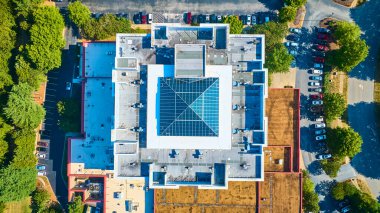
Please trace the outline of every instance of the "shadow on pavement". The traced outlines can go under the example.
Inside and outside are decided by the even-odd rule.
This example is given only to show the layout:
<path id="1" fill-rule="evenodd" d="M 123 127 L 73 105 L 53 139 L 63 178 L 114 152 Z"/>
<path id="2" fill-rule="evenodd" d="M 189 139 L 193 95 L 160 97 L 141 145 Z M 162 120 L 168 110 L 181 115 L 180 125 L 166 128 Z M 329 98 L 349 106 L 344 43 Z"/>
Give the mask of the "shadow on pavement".
<path id="1" fill-rule="evenodd" d="M 274 0 L 257 0 L 261 3 L 269 10 L 277 10 L 281 9 L 283 5 L 282 6 L 282 1 Z"/>
<path id="2" fill-rule="evenodd" d="M 323 201 L 319 202 L 319 206 L 325 211 L 323 212 L 335 212 L 337 211 L 338 203 L 335 199 L 334 200 L 330 193 L 327 193 Z M 331 190 L 331 187 L 335 185 L 335 183 L 334 182 L 330 182 L 333 184 L 328 184 L 330 188 L 329 190 Z"/>
<path id="3" fill-rule="evenodd" d="M 318 184 L 316 185 L 315 190 L 318 194 L 325 196 L 329 195 L 332 187 L 333 186 L 335 185 L 335 181 L 329 181 L 325 180 L 323 181 L 322 181 Z"/>
<path id="4" fill-rule="evenodd" d="M 310 164 L 309 164 L 308 168 L 307 168 L 310 174 L 315 175 L 313 176 L 321 175 L 323 172 L 323 170 L 319 161 L 314 161 Z"/>
<path id="5" fill-rule="evenodd" d="M 359 25 L 361 29 L 365 34 L 362 35 L 362 38 L 366 40 L 368 46 L 370 46 L 369 54 L 365 61 L 360 64 L 354 69 L 350 72 L 349 76 L 355 78 L 363 80 L 373 80 L 376 67 L 376 60 L 379 48 L 380 47 L 379 42 L 380 32 L 378 29 L 380 25 L 380 18 L 378 10 L 380 7 L 380 1 L 367 1 L 366 3 L 359 7 L 351 10 L 350 14 L 352 19 Z"/>
<path id="6" fill-rule="evenodd" d="M 359 153 L 352 159 L 351 164 L 357 171 L 367 177 L 379 179 L 380 177 L 380 142 L 379 137 L 377 131 L 380 127 L 375 123 L 377 122 L 376 118 L 379 119 L 378 115 L 374 116 L 376 108 L 380 108 L 379 104 L 362 102 L 357 104 L 348 106 L 349 118 L 351 127 L 357 132 L 361 135 L 363 140 L 362 151 Z"/>

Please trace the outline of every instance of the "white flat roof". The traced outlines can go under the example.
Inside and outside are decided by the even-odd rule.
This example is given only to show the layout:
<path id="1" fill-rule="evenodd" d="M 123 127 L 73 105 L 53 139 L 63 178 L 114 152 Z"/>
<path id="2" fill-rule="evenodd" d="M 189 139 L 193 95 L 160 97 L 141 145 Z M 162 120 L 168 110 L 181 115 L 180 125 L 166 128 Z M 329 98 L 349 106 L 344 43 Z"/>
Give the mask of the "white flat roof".
<path id="1" fill-rule="evenodd" d="M 157 126 L 158 122 L 157 117 L 158 112 L 157 101 L 157 90 L 159 77 L 174 77 L 174 65 L 148 65 L 148 74 L 147 81 L 148 90 L 147 101 L 147 148 L 152 149 L 231 149 L 231 138 L 232 132 L 231 125 L 232 103 L 232 65 L 212 65 L 206 66 L 205 77 L 214 77 L 219 78 L 219 133 L 217 137 L 199 136 L 162 136 L 158 135 Z"/>

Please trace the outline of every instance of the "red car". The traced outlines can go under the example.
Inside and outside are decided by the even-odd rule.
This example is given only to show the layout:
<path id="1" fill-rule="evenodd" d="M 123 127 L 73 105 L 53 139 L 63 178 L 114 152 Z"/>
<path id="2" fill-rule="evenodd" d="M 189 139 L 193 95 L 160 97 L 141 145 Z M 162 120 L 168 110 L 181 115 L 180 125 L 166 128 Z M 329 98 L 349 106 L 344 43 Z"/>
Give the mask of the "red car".
<path id="1" fill-rule="evenodd" d="M 187 20 L 186 19 L 187 24 L 191 24 L 192 16 L 191 12 L 188 12 L 186 16 L 186 18 Z"/>
<path id="2" fill-rule="evenodd" d="M 41 147 L 48 147 L 48 143 L 44 142 L 37 142 L 37 145 Z"/>
<path id="3" fill-rule="evenodd" d="M 316 45 L 316 49 L 322 51 L 328 51 L 329 50 L 327 46 L 323 45 Z"/>
<path id="4" fill-rule="evenodd" d="M 322 99 L 323 98 L 323 94 L 319 93 L 318 94 L 314 94 L 310 95 L 310 98 L 313 99 Z"/>
<path id="5" fill-rule="evenodd" d="M 322 57 L 316 57 L 315 56 L 314 61 L 320 63 L 324 63 L 325 61 L 326 60 Z"/>
<path id="6" fill-rule="evenodd" d="M 323 40 L 328 40 L 328 35 L 323 33 L 318 33 L 317 38 Z"/>
<path id="7" fill-rule="evenodd" d="M 147 24 L 147 15 L 143 15 L 142 18 L 142 24 Z"/>

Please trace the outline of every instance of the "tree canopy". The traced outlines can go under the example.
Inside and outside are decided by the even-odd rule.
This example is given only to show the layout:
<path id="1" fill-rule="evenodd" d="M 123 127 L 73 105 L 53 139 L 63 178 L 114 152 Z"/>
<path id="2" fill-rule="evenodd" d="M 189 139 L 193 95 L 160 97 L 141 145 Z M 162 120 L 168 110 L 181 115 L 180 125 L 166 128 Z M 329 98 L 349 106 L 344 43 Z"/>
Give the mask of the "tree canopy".
<path id="1" fill-rule="evenodd" d="M 84 5 L 79 1 L 75 1 L 70 3 L 67 8 L 68 10 L 69 15 L 69 19 L 75 23 L 73 24 L 75 24 L 80 27 L 84 26 L 90 19 L 91 17 L 91 12 L 88 7 L 87 7 Z"/>
<path id="2" fill-rule="evenodd" d="M 347 107 L 347 105 L 343 96 L 344 95 L 342 95 L 338 93 L 325 93 L 324 96 L 323 101 L 324 99 L 324 107 L 325 117 L 328 123 L 329 122 L 330 122 L 337 118 L 341 117 Z"/>
<path id="3" fill-rule="evenodd" d="M 360 38 L 361 32 L 359 26 L 354 23 L 343 21 L 337 21 L 333 27 L 333 35 L 340 47 L 339 49 L 331 51 L 328 55 L 326 63 L 343 71 L 348 72 L 350 71 L 366 58 L 368 55 L 369 48 L 365 41 Z"/>
<path id="4" fill-rule="evenodd" d="M 327 159 L 320 161 L 321 165 L 323 169 L 326 173 L 328 175 L 333 178 L 336 177 L 342 164 L 343 164 L 343 158 L 335 156 L 332 157 L 334 158 L 328 159 Z"/>
<path id="5" fill-rule="evenodd" d="M 304 5 L 305 3 L 306 5 L 307 0 L 284 0 L 284 2 L 287 6 L 288 5 L 295 7 L 300 7 Z"/>
<path id="6" fill-rule="evenodd" d="M 281 43 L 279 43 L 274 46 L 273 50 L 267 52 L 266 61 L 265 65 L 271 73 L 284 72 L 288 72 L 291 64 L 293 60 L 293 56 L 289 55 L 287 48 Z"/>
<path id="7" fill-rule="evenodd" d="M 227 23 L 230 24 L 230 33 L 233 34 L 241 34 L 243 30 L 243 24 L 239 19 L 237 16 L 234 16 L 230 15 L 232 16 L 228 16 L 224 18 L 223 19 L 223 23 Z"/>
<path id="8" fill-rule="evenodd" d="M 275 45 L 282 42 L 288 31 L 288 29 L 287 25 L 283 23 L 279 23 L 271 21 L 264 24 L 259 25 L 255 25 L 250 31 L 250 33 L 260 34 L 264 34 L 265 35 L 265 39 L 266 51 L 271 50 L 273 49 Z"/>
<path id="9" fill-rule="evenodd" d="M 281 8 L 279 12 L 279 19 L 281 22 L 285 22 L 294 21 L 295 17 L 296 19 L 297 12 L 297 8 L 292 6 L 286 6 L 282 8 Z"/>
<path id="10" fill-rule="evenodd" d="M 350 157 L 354 157 L 355 155 L 361 151 L 361 148 L 363 141 L 360 135 L 351 128 L 343 128 L 337 127 L 339 128 L 332 129 L 328 129 L 327 134 L 327 142 L 329 149 L 333 155 L 342 157 L 346 156 Z"/>
<path id="11" fill-rule="evenodd" d="M 5 160 L 5 156 L 8 151 L 8 143 L 5 139 L 6 135 L 11 131 L 12 127 L 6 123 L 2 117 L 0 117 L 0 165 L 2 165 L 3 164 Z"/>
<path id="12" fill-rule="evenodd" d="M 37 188 L 32 194 L 31 204 L 32 210 L 33 213 L 40 213 L 45 212 L 46 209 L 47 211 L 49 200 L 50 202 L 50 196 L 47 190 L 39 188 Z"/>
<path id="13" fill-rule="evenodd" d="M 319 200 L 318 196 L 314 189 L 314 184 L 310 178 L 310 177 L 307 171 L 305 170 L 301 171 L 303 172 L 303 204 L 302 209 L 303 207 L 304 212 L 309 212 L 318 213 L 320 209 L 319 204 L 318 205 Z"/>
<path id="14" fill-rule="evenodd" d="M 69 213 L 83 213 L 84 207 L 84 205 L 82 201 L 82 197 L 78 196 L 76 196 L 75 198 L 74 196 L 74 201 L 70 202 L 68 205 L 68 207 Z"/>
<path id="15" fill-rule="evenodd" d="M 130 32 L 132 31 L 130 22 L 128 19 L 116 17 L 114 14 L 107 14 L 98 19 L 90 18 L 82 28 L 82 34 L 86 39 L 97 40 L 105 39 L 111 36 L 113 36 L 117 33 L 125 33 Z"/>
<path id="16" fill-rule="evenodd" d="M 61 63 L 61 50 L 65 44 L 62 33 L 63 35 L 64 22 L 62 17 L 59 12 L 58 8 L 47 6 L 39 7 L 33 11 L 33 21 L 32 26 L 30 30 L 30 43 L 26 47 L 28 59 L 30 59 L 33 64 L 35 68 L 44 73 L 46 73 L 52 69 L 60 67 Z"/>
<path id="17" fill-rule="evenodd" d="M 35 129 L 41 122 L 45 115 L 45 111 L 43 107 L 34 102 L 31 96 L 32 88 L 28 85 L 24 83 L 17 84 L 19 85 L 14 85 L 9 95 L 9 98 L 6 106 L 4 109 L 4 113 L 6 117 L 12 121 L 14 125 L 20 128 L 25 129 Z"/>

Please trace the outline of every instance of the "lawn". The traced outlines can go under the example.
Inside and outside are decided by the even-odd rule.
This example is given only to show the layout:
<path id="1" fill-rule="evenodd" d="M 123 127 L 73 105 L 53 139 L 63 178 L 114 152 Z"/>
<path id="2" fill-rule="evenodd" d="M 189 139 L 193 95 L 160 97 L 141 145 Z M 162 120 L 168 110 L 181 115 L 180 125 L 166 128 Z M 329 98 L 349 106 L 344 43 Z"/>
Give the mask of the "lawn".
<path id="1" fill-rule="evenodd" d="M 30 206 L 30 197 L 29 197 L 25 199 L 20 201 L 14 202 L 12 202 L 6 203 L 6 208 L 5 213 L 28 213 L 32 212 Z"/>

